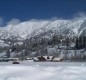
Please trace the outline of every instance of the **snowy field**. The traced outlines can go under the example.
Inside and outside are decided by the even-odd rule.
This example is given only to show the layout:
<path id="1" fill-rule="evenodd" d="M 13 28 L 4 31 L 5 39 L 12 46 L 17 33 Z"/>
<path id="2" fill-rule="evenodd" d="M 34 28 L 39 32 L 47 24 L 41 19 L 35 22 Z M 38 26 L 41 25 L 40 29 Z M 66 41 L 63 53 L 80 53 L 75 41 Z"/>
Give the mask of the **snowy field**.
<path id="1" fill-rule="evenodd" d="M 30 62 L 24 61 L 26 62 L 20 62 L 20 64 L 12 64 L 12 62 L 0 62 L 0 80 L 86 80 L 86 63 L 84 62 L 78 63 L 80 62 L 75 63 L 77 62 L 42 62 L 44 63 L 40 62 Z"/>

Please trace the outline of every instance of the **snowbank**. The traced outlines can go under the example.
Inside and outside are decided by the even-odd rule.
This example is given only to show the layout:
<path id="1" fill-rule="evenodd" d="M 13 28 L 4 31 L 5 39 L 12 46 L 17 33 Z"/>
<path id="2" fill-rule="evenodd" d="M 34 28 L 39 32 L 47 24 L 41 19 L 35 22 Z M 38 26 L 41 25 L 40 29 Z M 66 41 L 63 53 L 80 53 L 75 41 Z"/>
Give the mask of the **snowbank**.
<path id="1" fill-rule="evenodd" d="M 29 62 L 31 63 L 24 62 L 24 64 L 22 63 L 18 65 L 14 65 L 10 63 L 8 64 L 2 63 L 4 64 L 0 63 L 0 80 L 86 80 L 86 65 L 85 63 L 81 64 L 82 63 L 76 63 L 78 64 L 74 63 L 73 64 L 71 63 L 45 63 L 47 62 L 43 63 L 39 63 Z"/>

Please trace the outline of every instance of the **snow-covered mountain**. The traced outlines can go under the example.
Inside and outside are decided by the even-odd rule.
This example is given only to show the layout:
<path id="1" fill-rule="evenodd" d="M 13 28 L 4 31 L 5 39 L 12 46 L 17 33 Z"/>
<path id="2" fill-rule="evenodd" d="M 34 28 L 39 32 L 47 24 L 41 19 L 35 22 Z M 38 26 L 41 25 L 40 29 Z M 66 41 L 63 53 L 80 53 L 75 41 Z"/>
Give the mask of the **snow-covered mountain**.
<path id="1" fill-rule="evenodd" d="M 20 40 L 23 39 L 24 39 L 40 35 L 41 36 L 50 37 L 54 34 L 61 35 L 72 36 L 83 35 L 81 34 L 86 35 L 86 17 L 82 18 L 80 18 L 69 20 L 41 20 L 35 21 L 37 20 L 33 21 L 28 21 L 22 22 L 18 24 L 14 25 L 10 24 L 5 27 L 0 27 L 0 38 L 3 39 L 7 39 L 11 38 L 15 39 L 15 38 Z"/>
<path id="2" fill-rule="evenodd" d="M 57 20 L 59 19 L 55 20 L 33 20 L 22 22 L 18 24 L 8 24 L 8 25 L 4 27 L 0 27 L 0 42 L 1 54 L 2 52 L 1 56 L 5 55 L 10 51 L 11 51 L 11 55 L 13 56 L 17 56 L 21 55 L 23 51 L 27 51 L 26 52 L 31 54 L 32 56 L 34 50 L 36 54 L 36 50 L 37 51 L 39 52 L 38 54 L 41 52 L 39 51 L 43 52 L 46 48 L 47 49 L 48 46 L 44 45 L 43 47 L 41 44 L 39 49 L 37 46 L 34 48 L 33 49 L 34 45 L 35 44 L 39 41 L 43 40 L 43 37 L 50 39 L 51 38 L 55 35 L 53 34 L 60 36 L 58 35 L 62 36 L 60 35 L 64 36 L 65 39 L 65 36 L 73 37 L 74 36 L 79 36 L 83 35 L 86 36 L 86 17 L 83 18 L 82 16 L 81 18 L 79 18 L 68 20 L 61 20 L 63 19 Z M 51 52 L 54 54 L 55 50 L 55 49 L 53 50 L 54 52 L 51 51 L 50 50 L 49 55 L 50 53 Z M 59 44 L 59 48 L 61 48 L 62 44 Z M 73 48 L 75 45 L 75 43 L 71 43 L 70 45 L 74 44 Z M 51 48 L 51 49 L 55 48 L 54 46 L 52 47 Z M 57 50 L 56 53 L 58 52 L 58 49 L 56 48 Z M 85 52 L 83 49 L 83 53 Z M 50 46 L 48 47 L 50 48 Z M 44 50 L 43 48 L 44 46 Z M 31 40 L 28 40 L 29 39 Z"/>

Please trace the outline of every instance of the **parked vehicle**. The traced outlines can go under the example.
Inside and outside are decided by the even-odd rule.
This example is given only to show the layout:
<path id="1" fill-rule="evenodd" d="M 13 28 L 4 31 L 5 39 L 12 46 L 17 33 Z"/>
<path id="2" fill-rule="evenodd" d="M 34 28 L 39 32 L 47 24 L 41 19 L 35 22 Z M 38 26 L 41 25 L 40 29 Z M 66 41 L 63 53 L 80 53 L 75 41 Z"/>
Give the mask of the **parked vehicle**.
<path id="1" fill-rule="evenodd" d="M 18 61 L 14 61 L 13 64 L 19 64 L 19 62 Z"/>

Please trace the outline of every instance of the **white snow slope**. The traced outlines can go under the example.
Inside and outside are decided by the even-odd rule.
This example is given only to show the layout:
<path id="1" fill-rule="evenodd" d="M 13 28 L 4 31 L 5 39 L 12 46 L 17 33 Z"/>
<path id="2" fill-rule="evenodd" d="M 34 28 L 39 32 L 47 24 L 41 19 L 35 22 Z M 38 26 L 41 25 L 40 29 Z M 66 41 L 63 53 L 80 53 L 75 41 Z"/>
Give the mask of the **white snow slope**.
<path id="1" fill-rule="evenodd" d="M 52 33 L 58 33 L 58 35 L 61 34 L 70 36 L 71 34 L 71 36 L 78 35 L 82 34 L 84 32 L 85 34 L 86 26 L 86 17 L 82 17 L 80 18 L 69 20 L 41 20 L 35 21 L 37 20 L 33 21 L 33 20 L 22 22 L 18 24 L 14 25 L 10 24 L 5 27 L 0 27 L 0 37 L 1 39 L 5 39 L 9 38 L 16 37 L 19 39 L 23 38 L 24 39 L 29 38 L 33 36 L 39 35 L 43 33 L 45 33 L 49 31 L 52 31 Z"/>
<path id="2" fill-rule="evenodd" d="M 69 63 L 65 62 L 67 63 L 64 62 L 64 63 L 57 62 L 57 63 L 48 62 L 47 64 L 47 62 L 41 63 L 27 62 L 29 63 L 25 62 L 24 64 L 24 62 L 18 65 L 15 65 L 14 63 L 14 65 L 10 63 L 9 64 L 7 63 L 0 63 L 0 80 L 86 80 L 86 63 L 72 63 L 74 62 Z"/>

